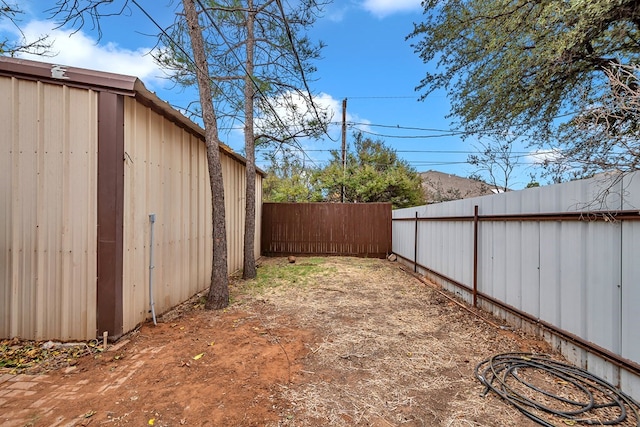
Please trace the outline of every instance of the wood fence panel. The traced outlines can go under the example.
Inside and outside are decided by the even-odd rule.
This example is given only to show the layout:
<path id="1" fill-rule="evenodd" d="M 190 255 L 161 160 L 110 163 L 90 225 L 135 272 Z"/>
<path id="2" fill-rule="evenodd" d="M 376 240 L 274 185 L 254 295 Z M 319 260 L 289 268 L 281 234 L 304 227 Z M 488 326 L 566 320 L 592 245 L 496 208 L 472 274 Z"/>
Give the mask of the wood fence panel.
<path id="1" fill-rule="evenodd" d="M 392 251 L 391 226 L 391 203 L 351 204 L 323 203 L 264 203 L 262 217 L 262 255 L 269 256 L 298 255 L 336 255 L 384 258 Z"/>

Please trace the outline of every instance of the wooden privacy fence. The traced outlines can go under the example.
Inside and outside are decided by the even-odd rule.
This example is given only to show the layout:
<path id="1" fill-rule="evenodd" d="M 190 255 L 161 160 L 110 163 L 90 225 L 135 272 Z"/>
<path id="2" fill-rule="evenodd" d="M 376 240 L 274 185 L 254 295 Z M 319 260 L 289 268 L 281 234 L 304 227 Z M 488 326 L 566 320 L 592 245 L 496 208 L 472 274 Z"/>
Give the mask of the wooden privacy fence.
<path id="1" fill-rule="evenodd" d="M 300 255 L 336 255 L 384 258 L 392 251 L 391 225 L 391 203 L 349 204 L 327 203 L 263 203 L 262 219 L 261 253 L 265 256 Z"/>

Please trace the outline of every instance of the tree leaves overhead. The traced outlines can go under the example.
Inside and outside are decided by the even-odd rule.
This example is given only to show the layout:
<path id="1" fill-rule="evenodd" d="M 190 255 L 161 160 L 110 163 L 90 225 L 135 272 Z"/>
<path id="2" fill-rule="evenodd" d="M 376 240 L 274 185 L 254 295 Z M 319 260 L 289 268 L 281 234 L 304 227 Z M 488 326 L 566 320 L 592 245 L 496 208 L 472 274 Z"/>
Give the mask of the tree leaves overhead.
<path id="1" fill-rule="evenodd" d="M 408 37 L 416 51 L 425 62 L 436 62 L 437 70 L 427 73 L 418 86 L 424 97 L 436 89 L 447 89 L 452 103 L 452 116 L 471 132 L 488 133 L 508 127 L 517 129 L 522 133 L 533 129 L 538 137 L 548 136 L 554 125 L 554 119 L 563 113 L 583 111 L 600 95 L 607 80 L 604 71 L 611 62 L 638 63 L 640 55 L 640 0 L 429 0 L 425 2 L 425 21 L 414 26 L 414 30 Z"/>

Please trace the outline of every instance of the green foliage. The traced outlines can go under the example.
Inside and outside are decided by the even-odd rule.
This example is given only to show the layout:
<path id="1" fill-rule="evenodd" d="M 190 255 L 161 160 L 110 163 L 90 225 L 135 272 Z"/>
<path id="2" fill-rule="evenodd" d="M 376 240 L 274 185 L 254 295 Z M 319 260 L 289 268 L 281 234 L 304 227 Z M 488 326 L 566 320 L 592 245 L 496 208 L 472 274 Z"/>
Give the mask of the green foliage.
<path id="1" fill-rule="evenodd" d="M 324 168 L 308 167 L 301 159 L 293 157 L 287 150 L 279 159 L 272 155 L 263 188 L 265 201 L 274 202 L 340 202 L 344 184 L 345 196 L 344 201 L 348 203 L 391 202 L 394 208 L 417 206 L 425 203 L 420 176 L 406 161 L 399 159 L 395 151 L 385 146 L 382 141 L 374 141 L 357 134 L 355 138 L 355 150 L 347 152 L 347 164 L 343 174 L 342 157 L 338 151 L 332 151 L 329 163 Z"/>
<path id="2" fill-rule="evenodd" d="M 284 156 L 278 160 L 275 155 L 271 157 L 271 164 L 267 170 L 267 176 L 263 182 L 263 193 L 264 201 L 269 202 L 313 202 L 322 201 L 322 195 L 315 185 L 315 178 L 316 170 L 306 166 L 303 160 L 289 155 Z"/>
<path id="3" fill-rule="evenodd" d="M 640 0 L 429 0 L 425 2 L 425 22 L 416 25 L 408 38 L 414 41 L 413 47 L 425 62 L 438 64 L 436 69 L 428 72 L 419 85 L 424 97 L 436 89 L 446 89 L 452 102 L 452 115 L 467 131 L 482 134 L 490 134 L 508 129 L 520 135 L 528 134 L 531 142 L 552 143 L 557 140 L 557 126 L 562 123 L 571 127 L 573 132 L 581 131 L 571 120 L 571 114 L 584 117 L 584 112 L 603 102 L 602 95 L 613 90 L 606 72 L 619 64 L 640 64 Z"/>
<path id="4" fill-rule="evenodd" d="M 332 150 L 332 158 L 329 164 L 316 175 L 319 187 L 322 191 L 326 201 L 335 202 L 341 201 L 342 189 L 344 185 L 344 201 L 361 203 L 374 202 L 391 202 L 394 208 L 398 208 L 421 205 L 425 202 L 419 175 L 407 162 L 399 158 L 395 151 L 385 146 L 382 141 L 375 141 L 368 138 L 363 138 L 362 134 L 355 134 L 355 150 L 347 152 L 346 167 L 343 172 L 341 153 Z"/>

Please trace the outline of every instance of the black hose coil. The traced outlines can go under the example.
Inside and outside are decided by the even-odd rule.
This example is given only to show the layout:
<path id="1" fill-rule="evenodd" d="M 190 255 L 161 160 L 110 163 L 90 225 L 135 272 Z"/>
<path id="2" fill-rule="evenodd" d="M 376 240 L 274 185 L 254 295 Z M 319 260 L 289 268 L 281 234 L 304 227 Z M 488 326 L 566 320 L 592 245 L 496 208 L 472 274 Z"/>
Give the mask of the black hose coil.
<path id="1" fill-rule="evenodd" d="M 482 395 L 492 391 L 514 406 L 526 416 L 541 425 L 549 427 L 558 427 L 552 421 L 560 421 L 562 426 L 571 425 L 623 425 L 640 427 L 640 405 L 630 397 L 603 379 L 580 368 L 554 360 L 545 355 L 526 353 L 505 353 L 493 356 L 484 360 L 475 367 L 475 376 L 486 387 Z M 550 386 L 553 381 L 553 391 L 549 391 L 542 386 Z"/>

